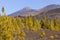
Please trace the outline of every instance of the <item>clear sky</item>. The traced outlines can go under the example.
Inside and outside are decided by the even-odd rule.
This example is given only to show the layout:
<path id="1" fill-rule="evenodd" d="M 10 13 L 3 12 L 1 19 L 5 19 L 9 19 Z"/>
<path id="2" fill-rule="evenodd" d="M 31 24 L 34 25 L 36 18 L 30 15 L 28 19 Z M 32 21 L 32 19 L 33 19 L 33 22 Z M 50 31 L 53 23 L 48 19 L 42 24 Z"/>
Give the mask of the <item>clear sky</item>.
<path id="1" fill-rule="evenodd" d="M 34 9 L 42 8 L 42 7 L 52 4 L 59 4 L 60 6 L 60 0 L 0 0 L 0 12 L 1 14 L 1 10 L 2 6 L 4 6 L 6 14 L 10 14 L 19 10 L 27 6 L 28 6 Z"/>

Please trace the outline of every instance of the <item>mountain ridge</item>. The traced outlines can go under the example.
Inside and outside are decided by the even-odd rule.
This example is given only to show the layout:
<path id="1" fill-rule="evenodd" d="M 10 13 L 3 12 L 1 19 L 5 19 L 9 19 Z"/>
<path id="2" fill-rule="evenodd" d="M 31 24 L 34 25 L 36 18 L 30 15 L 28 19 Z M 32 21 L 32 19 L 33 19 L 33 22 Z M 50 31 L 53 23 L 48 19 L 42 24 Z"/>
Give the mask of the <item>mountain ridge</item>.
<path id="1" fill-rule="evenodd" d="M 57 10 L 55 9 L 60 8 L 60 5 L 52 4 L 50 5 L 49 5 L 37 10 L 36 9 L 32 9 L 29 7 L 25 7 L 22 9 L 9 15 L 10 16 L 29 16 L 30 15 L 35 16 L 40 14 L 41 15 L 45 14 L 46 13 L 51 10 L 55 10 L 53 9 Z"/>

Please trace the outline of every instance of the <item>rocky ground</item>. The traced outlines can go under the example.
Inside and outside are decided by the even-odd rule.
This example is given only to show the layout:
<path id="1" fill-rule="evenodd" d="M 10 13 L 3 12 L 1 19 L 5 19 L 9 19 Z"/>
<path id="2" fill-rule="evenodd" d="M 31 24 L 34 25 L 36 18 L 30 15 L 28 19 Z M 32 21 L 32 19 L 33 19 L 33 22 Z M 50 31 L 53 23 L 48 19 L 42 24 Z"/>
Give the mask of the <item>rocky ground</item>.
<path id="1" fill-rule="evenodd" d="M 25 40 L 60 40 L 60 31 L 54 31 L 46 29 L 43 30 L 35 31 L 28 30 L 30 31 L 25 31 L 26 35 L 26 36 Z M 44 31 L 43 33 L 41 32 Z"/>

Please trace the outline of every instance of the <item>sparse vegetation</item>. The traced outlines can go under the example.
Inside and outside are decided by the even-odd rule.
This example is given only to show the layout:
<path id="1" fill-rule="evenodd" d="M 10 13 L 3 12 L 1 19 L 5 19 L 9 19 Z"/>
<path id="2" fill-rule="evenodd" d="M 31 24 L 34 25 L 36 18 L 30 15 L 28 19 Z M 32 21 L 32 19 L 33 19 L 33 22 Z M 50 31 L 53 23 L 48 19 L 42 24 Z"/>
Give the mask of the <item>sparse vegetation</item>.
<path id="1" fill-rule="evenodd" d="M 49 39 L 54 40 L 55 37 L 53 35 L 49 37 L 51 38 Z"/>
<path id="2" fill-rule="evenodd" d="M 45 36 L 46 35 L 44 31 L 41 31 L 39 34 L 39 35 L 41 38 Z"/>

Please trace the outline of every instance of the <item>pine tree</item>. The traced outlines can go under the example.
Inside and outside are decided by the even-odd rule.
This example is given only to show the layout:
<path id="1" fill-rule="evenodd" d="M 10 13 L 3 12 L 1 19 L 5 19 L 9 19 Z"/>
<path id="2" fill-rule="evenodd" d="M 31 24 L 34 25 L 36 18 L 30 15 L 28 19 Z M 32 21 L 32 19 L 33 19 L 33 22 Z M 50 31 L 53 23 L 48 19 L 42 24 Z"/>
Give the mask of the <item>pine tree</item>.
<path id="1" fill-rule="evenodd" d="M 18 26 L 24 28 L 24 24 L 21 18 L 20 17 L 16 17 L 16 19 Z"/>
<path id="2" fill-rule="evenodd" d="M 50 28 L 51 30 L 55 30 L 54 24 L 54 20 L 51 19 L 50 22 Z"/>
<path id="3" fill-rule="evenodd" d="M 55 17 L 54 22 L 55 30 L 60 30 L 60 28 L 59 24 L 60 24 L 58 19 L 59 18 Z"/>
<path id="4" fill-rule="evenodd" d="M 28 16 L 28 26 L 30 30 L 31 30 L 31 29 L 33 26 L 32 16 L 30 16 L 32 15 Z"/>
<path id="5" fill-rule="evenodd" d="M 41 25 L 39 21 L 34 17 L 33 18 L 33 27 L 32 27 L 34 31 L 37 31 L 41 29 Z"/>

